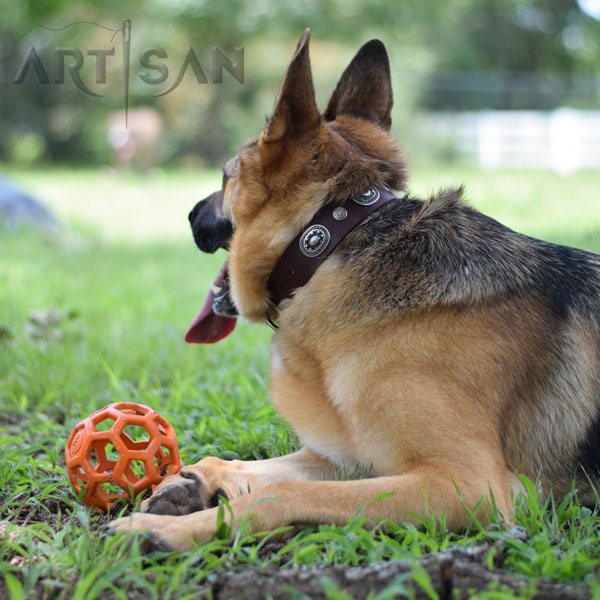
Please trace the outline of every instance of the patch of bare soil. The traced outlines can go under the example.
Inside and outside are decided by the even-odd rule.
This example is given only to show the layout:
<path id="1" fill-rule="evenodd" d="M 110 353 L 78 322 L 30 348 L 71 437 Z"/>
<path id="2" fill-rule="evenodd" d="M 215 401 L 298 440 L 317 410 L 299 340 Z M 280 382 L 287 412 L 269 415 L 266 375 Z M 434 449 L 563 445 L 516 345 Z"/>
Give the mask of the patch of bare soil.
<path id="1" fill-rule="evenodd" d="M 19 513 L 10 518 L 12 523 L 19 526 L 24 526 L 36 523 L 44 523 L 50 525 L 53 529 L 57 529 L 60 525 L 61 521 L 68 515 L 71 510 L 71 506 L 67 503 L 57 499 L 51 498 L 44 501 L 43 505 L 23 506 Z"/>
<path id="2" fill-rule="evenodd" d="M 0 426 L 10 426 L 15 425 L 19 422 L 19 418 L 14 415 L 12 415 L 8 413 L 4 413 L 0 412 Z"/>
<path id="3" fill-rule="evenodd" d="M 418 600 L 430 597 L 411 577 L 416 565 L 408 561 L 389 561 L 358 567 L 330 566 L 304 568 L 300 567 L 281 569 L 276 567 L 244 569 L 233 573 L 225 571 L 212 573 L 197 589 L 195 597 L 216 600 L 262 600 L 267 597 L 276 600 L 291 600 L 301 594 L 312 600 L 325 600 L 327 596 L 322 582 L 324 577 L 335 583 L 338 588 L 356 600 L 366 599 L 371 594 L 383 591 L 400 579 Z M 494 582 L 517 592 L 524 587 L 530 587 L 528 578 L 501 570 L 505 565 L 504 545 L 500 542 L 496 544 L 482 544 L 468 548 L 457 548 L 420 557 L 417 562 L 428 574 L 433 588 L 441 600 L 467 600 L 475 592 L 484 590 Z M 569 585 L 538 581 L 536 600 L 590 600 L 592 596 L 591 588 L 583 585 Z M 126 591 L 127 599 L 140 600 L 147 597 L 147 590 L 134 585 Z M 528 538 L 526 531 L 520 527 L 516 527 L 509 533 L 525 542 Z M 495 546 L 494 569 L 487 568 L 487 552 Z M 276 552 L 282 547 L 274 541 L 266 551 Z M 101 600 L 117 599 L 112 593 L 107 592 L 101 596 Z"/>
<path id="4" fill-rule="evenodd" d="M 291 589 L 314 600 L 325 600 L 327 596 L 322 583 L 323 577 L 333 581 L 339 589 L 357 600 L 362 600 L 372 593 L 383 591 L 401 577 L 406 587 L 413 591 L 417 599 L 429 598 L 428 594 L 412 580 L 410 575 L 414 570 L 414 565 L 407 561 L 390 561 L 359 567 L 330 566 L 322 567 L 280 569 L 270 568 L 263 570 L 254 568 L 234 573 L 217 574 L 201 592 L 198 597 L 211 597 L 215 600 L 260 600 L 269 596 L 276 600 L 288 600 L 292 598 Z M 502 571 L 505 559 L 502 542 L 497 544 L 493 569 L 487 568 L 487 554 L 494 544 L 482 544 L 469 548 L 457 548 L 424 556 L 417 561 L 428 574 L 433 588 L 441 600 L 469 599 L 475 591 L 485 590 L 493 581 L 516 591 L 529 586 L 528 578 Z M 570 585 L 538 582 L 535 598 L 541 600 L 589 600 L 592 596 L 591 588 L 583 585 Z M 516 527 L 509 533 L 525 542 L 528 538 L 526 531 L 520 527 Z"/>

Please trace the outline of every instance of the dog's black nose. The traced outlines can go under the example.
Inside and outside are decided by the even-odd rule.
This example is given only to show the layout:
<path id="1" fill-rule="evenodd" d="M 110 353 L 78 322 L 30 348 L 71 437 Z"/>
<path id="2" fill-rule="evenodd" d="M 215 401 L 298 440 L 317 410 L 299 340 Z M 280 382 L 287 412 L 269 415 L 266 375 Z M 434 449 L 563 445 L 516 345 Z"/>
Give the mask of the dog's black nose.
<path id="1" fill-rule="evenodd" d="M 233 229 L 229 220 L 223 217 L 221 213 L 222 209 L 223 196 L 221 191 L 212 194 L 207 198 L 197 203 L 188 216 L 195 241 L 200 250 L 205 252 L 212 253 L 221 248 L 227 249 L 233 233 Z"/>
<path id="2" fill-rule="evenodd" d="M 203 200 L 204 201 L 199 201 L 190 212 L 188 216 L 189 221 L 192 226 L 193 226 L 194 222 L 195 219 L 202 206 L 205 201 Z"/>

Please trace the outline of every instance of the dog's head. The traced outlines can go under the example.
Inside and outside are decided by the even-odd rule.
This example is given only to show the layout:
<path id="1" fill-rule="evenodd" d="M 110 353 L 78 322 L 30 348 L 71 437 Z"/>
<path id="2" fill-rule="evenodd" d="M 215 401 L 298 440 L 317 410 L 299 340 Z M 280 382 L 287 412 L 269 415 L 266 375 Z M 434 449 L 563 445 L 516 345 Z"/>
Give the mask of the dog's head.
<path id="1" fill-rule="evenodd" d="M 235 310 L 249 321 L 261 320 L 269 307 L 267 283 L 275 264 L 287 246 L 323 204 L 334 201 L 343 201 L 373 186 L 384 186 L 394 190 L 405 189 L 406 166 L 400 149 L 390 134 L 393 98 L 388 57 L 383 43 L 377 39 L 367 42 L 358 52 L 342 75 L 324 112 L 320 114 L 317 108 L 309 58 L 309 30 L 300 39 L 285 76 L 272 114 L 264 130 L 246 144 L 224 165 L 222 189 L 196 205 L 190 215 L 195 240 L 201 250 L 212 253 L 218 248 L 229 248 L 227 268 L 222 270 L 214 284 L 213 311 L 228 319 Z M 226 329 L 225 324 L 211 317 L 212 336 L 204 333 L 202 310 L 188 332 L 187 341 L 218 341 Z M 215 289 L 224 282 L 230 282 L 231 289 L 224 294 Z"/>

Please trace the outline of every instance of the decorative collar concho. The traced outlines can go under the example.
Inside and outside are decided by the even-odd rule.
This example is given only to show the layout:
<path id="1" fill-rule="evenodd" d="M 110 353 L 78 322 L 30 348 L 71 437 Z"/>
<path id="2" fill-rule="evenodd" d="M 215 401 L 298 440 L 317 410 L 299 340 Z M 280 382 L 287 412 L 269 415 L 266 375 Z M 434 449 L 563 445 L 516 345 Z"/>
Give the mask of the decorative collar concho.
<path id="1" fill-rule="evenodd" d="M 294 291 L 307 283 L 319 266 L 333 251 L 344 238 L 351 231 L 370 214 L 391 200 L 397 197 L 384 187 L 371 187 L 359 196 L 351 198 L 340 204 L 331 203 L 324 206 L 315 214 L 308 225 L 297 235 L 284 252 L 275 266 L 268 281 L 268 288 L 272 302 L 277 306 L 285 299 L 290 297 Z M 268 313 L 264 316 L 268 324 L 274 329 L 278 327 Z"/>

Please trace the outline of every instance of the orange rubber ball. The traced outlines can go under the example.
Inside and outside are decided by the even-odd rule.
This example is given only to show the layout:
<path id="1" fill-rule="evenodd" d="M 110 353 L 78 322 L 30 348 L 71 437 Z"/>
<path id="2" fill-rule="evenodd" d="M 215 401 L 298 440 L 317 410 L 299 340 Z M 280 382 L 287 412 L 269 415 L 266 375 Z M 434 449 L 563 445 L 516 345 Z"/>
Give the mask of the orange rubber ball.
<path id="1" fill-rule="evenodd" d="M 82 501 L 88 506 L 98 508 L 105 513 L 119 498 L 133 498 L 149 487 L 153 489 L 168 475 L 175 474 L 181 467 L 178 445 L 174 429 L 166 419 L 153 409 L 141 404 L 130 402 L 119 402 L 108 405 L 79 422 L 69 436 L 65 450 L 65 456 L 69 478 L 78 494 L 85 489 Z"/>

